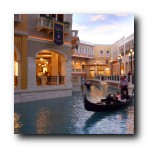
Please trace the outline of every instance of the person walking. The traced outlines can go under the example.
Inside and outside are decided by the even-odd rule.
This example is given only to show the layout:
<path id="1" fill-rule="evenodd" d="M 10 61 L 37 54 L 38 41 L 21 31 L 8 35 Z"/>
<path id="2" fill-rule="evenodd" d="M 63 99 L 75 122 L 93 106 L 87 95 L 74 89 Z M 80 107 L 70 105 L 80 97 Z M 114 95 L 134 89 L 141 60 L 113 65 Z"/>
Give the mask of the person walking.
<path id="1" fill-rule="evenodd" d="M 83 86 L 85 83 L 85 78 L 83 77 L 81 77 L 81 90 L 83 94 Z"/>

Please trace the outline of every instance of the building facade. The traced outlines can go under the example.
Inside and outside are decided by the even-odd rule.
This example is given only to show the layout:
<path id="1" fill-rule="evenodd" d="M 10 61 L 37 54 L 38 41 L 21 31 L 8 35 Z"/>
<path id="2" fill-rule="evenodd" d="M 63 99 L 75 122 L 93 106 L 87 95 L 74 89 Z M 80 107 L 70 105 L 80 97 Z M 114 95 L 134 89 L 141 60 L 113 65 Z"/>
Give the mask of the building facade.
<path id="1" fill-rule="evenodd" d="M 112 75 L 118 75 L 122 74 L 126 75 L 130 72 L 132 74 L 134 74 L 134 50 L 135 52 L 134 47 L 134 33 L 132 34 L 125 38 L 125 37 L 122 38 L 117 41 L 112 45 L 111 54 L 111 61 L 112 71 Z"/>
<path id="2" fill-rule="evenodd" d="M 76 49 L 75 47 L 74 52 L 72 55 L 72 64 L 71 62 L 72 70 L 72 74 L 73 76 L 77 75 L 85 77 L 89 76 L 88 75 L 87 68 L 87 64 L 89 60 L 94 58 L 94 47 L 92 43 L 90 42 L 80 40 L 79 45 L 78 43 L 78 48 Z"/>
<path id="3" fill-rule="evenodd" d="M 105 75 L 103 76 L 126 74 L 130 71 L 134 74 L 134 33 L 126 38 L 124 37 L 120 39 L 111 45 L 102 45 L 98 44 L 94 45 L 93 43 L 86 41 L 79 40 L 78 34 L 78 30 L 72 30 L 72 14 L 15 14 L 14 17 L 14 88 L 14 92 L 15 102 L 20 102 L 54 98 L 62 97 L 67 96 L 71 96 L 74 86 L 79 89 L 81 88 L 76 86 L 81 84 L 80 78 L 83 77 L 90 79 L 95 79 L 99 75 Z M 62 45 L 57 45 L 54 41 L 54 23 L 57 23 L 61 26 L 63 26 L 63 41 Z M 119 63 L 119 54 L 122 58 Z"/>
<path id="4" fill-rule="evenodd" d="M 76 46 L 78 38 L 72 35 L 72 14 L 15 14 L 14 19 L 14 74 L 15 98 L 16 102 L 19 101 L 20 96 L 23 102 L 25 94 L 29 95 L 28 99 L 31 98 L 31 100 L 38 99 L 36 98 L 42 97 L 38 94 L 44 95 L 44 99 L 49 98 L 53 98 L 60 93 L 61 95 L 66 96 L 72 95 L 71 67 L 71 55 L 72 49 Z M 53 36 L 54 32 L 53 27 L 53 22 L 57 22 L 63 25 L 63 44 L 60 46 L 55 44 L 53 40 Z M 52 90 L 52 95 L 47 95 L 50 94 Z"/>
<path id="5" fill-rule="evenodd" d="M 111 49 L 111 45 L 102 45 L 96 44 L 98 45 L 94 45 L 94 57 L 93 59 L 88 61 L 87 63 L 87 67 L 89 71 L 89 78 L 96 78 L 94 77 L 98 75 L 102 75 L 106 76 L 110 75 L 110 61 Z"/>

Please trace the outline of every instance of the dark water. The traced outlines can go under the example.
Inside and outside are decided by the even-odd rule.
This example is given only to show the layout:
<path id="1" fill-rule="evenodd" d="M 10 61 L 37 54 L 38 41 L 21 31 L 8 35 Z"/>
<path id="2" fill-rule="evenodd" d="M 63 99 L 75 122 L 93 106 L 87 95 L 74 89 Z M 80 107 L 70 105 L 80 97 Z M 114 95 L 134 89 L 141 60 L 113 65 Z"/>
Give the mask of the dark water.
<path id="1" fill-rule="evenodd" d="M 31 102 L 18 104 L 15 104 L 14 125 L 14 132 L 24 134 L 134 134 L 134 102 L 130 105 L 125 108 L 121 109 L 122 110 L 101 113 L 97 113 L 86 111 L 84 107 L 83 100 L 83 94 L 79 92 L 80 93 L 73 93 L 73 97 L 68 97 L 55 99 L 51 99 L 42 101 Z M 101 86 L 101 90 L 92 85 L 91 91 L 87 91 L 87 96 L 94 102 L 98 102 L 101 98 L 106 96 L 110 92 L 114 92 L 118 90 L 111 88 L 109 88 L 106 86 Z"/>

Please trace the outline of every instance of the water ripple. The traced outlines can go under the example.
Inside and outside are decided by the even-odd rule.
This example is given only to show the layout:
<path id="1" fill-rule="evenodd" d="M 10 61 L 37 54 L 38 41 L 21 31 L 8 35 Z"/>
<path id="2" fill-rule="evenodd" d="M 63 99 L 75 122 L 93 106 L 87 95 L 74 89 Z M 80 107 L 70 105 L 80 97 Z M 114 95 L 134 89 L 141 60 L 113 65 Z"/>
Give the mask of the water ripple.
<path id="1" fill-rule="evenodd" d="M 114 111 L 99 113 L 90 112 L 85 110 L 83 100 L 84 102 L 84 94 L 80 92 L 78 93 L 73 93 L 73 97 L 68 97 L 56 99 L 52 99 L 41 101 L 32 102 L 19 104 L 15 104 L 15 112 L 14 123 L 15 121 L 14 131 L 15 133 L 30 134 L 134 134 L 134 102 L 126 108 L 116 111 Z M 117 89 L 110 88 L 106 86 L 101 86 L 101 89 L 99 89 L 94 86 L 92 86 L 90 91 L 86 92 L 87 96 L 91 101 L 96 102 L 100 101 L 104 97 L 110 92 L 116 92 Z"/>

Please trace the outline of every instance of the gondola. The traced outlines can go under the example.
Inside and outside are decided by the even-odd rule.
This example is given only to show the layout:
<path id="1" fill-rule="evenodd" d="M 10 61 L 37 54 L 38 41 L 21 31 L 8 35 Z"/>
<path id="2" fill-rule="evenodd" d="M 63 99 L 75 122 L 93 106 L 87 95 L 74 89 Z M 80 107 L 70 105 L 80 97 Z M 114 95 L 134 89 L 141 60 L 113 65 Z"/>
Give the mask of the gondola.
<path id="1" fill-rule="evenodd" d="M 106 99 L 101 100 L 101 102 L 95 103 L 90 102 L 86 97 L 86 94 L 84 97 L 84 105 L 85 109 L 89 111 L 100 112 L 108 111 L 117 110 L 127 106 L 132 102 L 133 98 L 133 96 L 129 96 L 129 98 L 130 99 L 126 100 L 126 102 L 114 101 L 112 103 L 112 101 L 109 103 L 107 103 Z"/>

